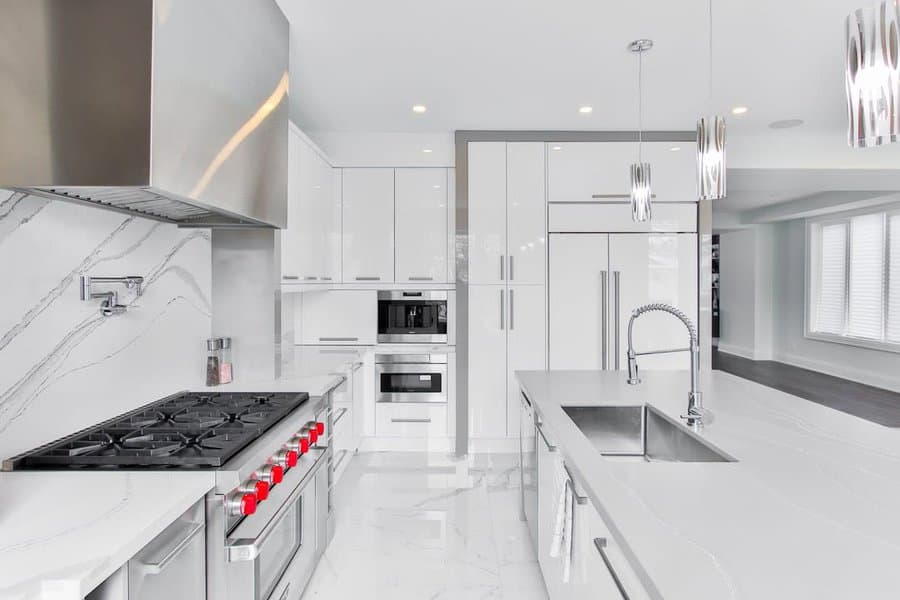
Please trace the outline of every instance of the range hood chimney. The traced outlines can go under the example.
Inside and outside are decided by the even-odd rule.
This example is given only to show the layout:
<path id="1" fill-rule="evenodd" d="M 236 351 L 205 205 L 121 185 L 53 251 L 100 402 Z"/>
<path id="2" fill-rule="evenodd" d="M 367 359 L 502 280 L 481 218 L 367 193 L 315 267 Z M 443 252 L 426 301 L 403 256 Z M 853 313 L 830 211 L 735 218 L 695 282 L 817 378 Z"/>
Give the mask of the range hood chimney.
<path id="1" fill-rule="evenodd" d="M 2 0 L 0 10 L 0 187 L 48 197 L 78 202 L 185 226 L 217 227 L 221 226 L 282 227 L 286 226 L 289 24 L 274 0 Z"/>

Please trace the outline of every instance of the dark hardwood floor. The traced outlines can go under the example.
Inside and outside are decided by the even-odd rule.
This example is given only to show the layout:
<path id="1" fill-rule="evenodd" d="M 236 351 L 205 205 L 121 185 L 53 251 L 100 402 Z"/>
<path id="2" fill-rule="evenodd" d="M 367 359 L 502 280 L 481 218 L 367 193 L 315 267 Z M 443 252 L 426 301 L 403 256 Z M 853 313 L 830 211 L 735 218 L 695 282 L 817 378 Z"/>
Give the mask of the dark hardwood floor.
<path id="1" fill-rule="evenodd" d="M 900 394 L 821 373 L 773 361 L 756 361 L 718 351 L 715 347 L 712 354 L 713 368 L 728 372 L 740 377 L 771 387 L 864 419 L 890 427 L 900 427 Z"/>

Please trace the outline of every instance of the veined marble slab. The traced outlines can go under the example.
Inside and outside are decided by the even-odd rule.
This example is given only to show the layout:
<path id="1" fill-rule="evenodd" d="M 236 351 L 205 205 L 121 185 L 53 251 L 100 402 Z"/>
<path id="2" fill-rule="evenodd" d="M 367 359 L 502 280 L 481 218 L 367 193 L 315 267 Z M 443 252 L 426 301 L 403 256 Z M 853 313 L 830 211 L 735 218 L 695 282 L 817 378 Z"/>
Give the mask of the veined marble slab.
<path id="1" fill-rule="evenodd" d="M 738 460 L 732 463 L 702 463 L 626 462 L 604 459 L 560 406 L 625 405 L 651 404 L 676 420 L 687 409 L 688 372 L 641 372 L 642 385 L 628 386 L 624 372 L 561 371 L 517 372 L 517 379 L 538 410 L 571 471 L 611 529 L 617 543 L 632 553 L 635 565 L 666 600 L 788 599 L 795 600 L 897 599 L 900 592 L 900 431 L 884 427 L 719 371 L 702 375 L 704 402 L 715 417 L 699 435 Z"/>
<path id="2" fill-rule="evenodd" d="M 175 226 L 76 205 L 0 190 L 0 281 L 4 281 L 0 304 L 0 460 L 204 381 L 205 341 L 210 332 L 211 249 L 208 229 L 179 229 Z M 97 301 L 79 300 L 79 275 L 100 276 L 143 275 L 145 288 L 139 297 L 119 286 L 120 302 L 131 306 L 126 314 L 103 318 Z"/>

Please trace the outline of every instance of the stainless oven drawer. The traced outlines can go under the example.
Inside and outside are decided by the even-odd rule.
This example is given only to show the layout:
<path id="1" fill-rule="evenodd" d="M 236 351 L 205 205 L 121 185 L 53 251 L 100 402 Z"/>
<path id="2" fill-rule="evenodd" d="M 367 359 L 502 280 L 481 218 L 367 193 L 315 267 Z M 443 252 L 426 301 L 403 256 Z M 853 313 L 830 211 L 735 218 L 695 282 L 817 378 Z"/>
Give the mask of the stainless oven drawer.
<path id="1" fill-rule="evenodd" d="M 302 590 L 315 562 L 317 541 L 316 494 L 316 476 L 327 463 L 327 453 L 322 453 L 313 467 L 267 523 L 261 524 L 250 519 L 243 522 L 233 531 L 226 542 L 225 555 L 229 599 L 254 600 L 278 600 L 292 598 Z"/>
<path id="2" fill-rule="evenodd" d="M 413 403 L 446 404 L 448 396 L 447 391 L 447 364 L 434 364 L 393 363 L 389 364 L 376 364 L 376 401 L 380 403 Z"/>

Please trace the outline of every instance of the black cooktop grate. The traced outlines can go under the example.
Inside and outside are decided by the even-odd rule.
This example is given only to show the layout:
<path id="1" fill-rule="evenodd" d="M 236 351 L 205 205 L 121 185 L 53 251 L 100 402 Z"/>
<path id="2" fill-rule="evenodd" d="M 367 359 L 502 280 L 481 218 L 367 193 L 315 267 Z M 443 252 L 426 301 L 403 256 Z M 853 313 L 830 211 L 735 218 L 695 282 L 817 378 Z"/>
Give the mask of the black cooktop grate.
<path id="1" fill-rule="evenodd" d="M 12 459 L 13 469 L 128 468 L 190 468 L 207 469 L 219 467 L 287 415 L 308 400 L 308 394 L 264 393 L 194 393 L 184 392 L 164 399 L 48 444 Z"/>

